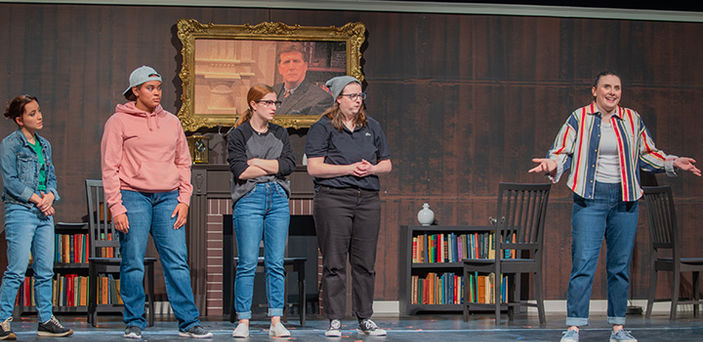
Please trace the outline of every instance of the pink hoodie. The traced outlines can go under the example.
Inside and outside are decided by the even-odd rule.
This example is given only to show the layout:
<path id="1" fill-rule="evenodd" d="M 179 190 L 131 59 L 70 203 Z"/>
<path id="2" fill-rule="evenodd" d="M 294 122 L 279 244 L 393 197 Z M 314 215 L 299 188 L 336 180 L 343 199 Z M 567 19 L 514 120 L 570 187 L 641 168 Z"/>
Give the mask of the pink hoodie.
<path id="1" fill-rule="evenodd" d="M 127 212 L 122 202 L 120 189 L 144 192 L 165 192 L 179 190 L 178 202 L 189 205 L 192 192 L 191 177 L 191 160 L 186 139 L 180 123 L 176 116 L 166 111 L 159 104 L 151 114 L 136 108 L 135 102 L 129 102 L 123 105 L 117 105 L 115 112 L 106 122 L 101 144 L 102 179 L 107 203 L 114 217 Z"/>

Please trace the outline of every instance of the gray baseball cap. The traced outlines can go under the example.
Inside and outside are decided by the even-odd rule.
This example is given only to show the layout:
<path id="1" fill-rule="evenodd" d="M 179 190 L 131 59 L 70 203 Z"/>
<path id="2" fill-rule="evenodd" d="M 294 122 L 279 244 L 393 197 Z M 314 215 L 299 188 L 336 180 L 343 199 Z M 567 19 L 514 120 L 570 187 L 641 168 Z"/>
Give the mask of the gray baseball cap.
<path id="1" fill-rule="evenodd" d="M 162 82 L 161 75 L 156 72 L 156 70 L 151 67 L 147 66 L 141 66 L 133 71 L 130 75 L 129 80 L 130 84 L 128 88 L 122 93 L 126 98 L 130 93 L 132 88 L 134 87 L 150 81 L 158 81 Z"/>
<path id="2" fill-rule="evenodd" d="M 325 84 L 329 89 L 331 94 L 335 100 L 337 99 L 345 87 L 350 83 L 355 82 L 361 84 L 359 80 L 354 77 L 350 76 L 337 76 L 327 81 Z"/>

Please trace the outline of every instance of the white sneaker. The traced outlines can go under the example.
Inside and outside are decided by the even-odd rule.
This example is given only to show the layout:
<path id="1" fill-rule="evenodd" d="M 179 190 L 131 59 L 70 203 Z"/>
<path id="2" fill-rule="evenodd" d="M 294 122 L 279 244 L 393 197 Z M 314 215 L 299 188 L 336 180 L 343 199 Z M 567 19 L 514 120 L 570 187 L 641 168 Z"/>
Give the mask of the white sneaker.
<path id="1" fill-rule="evenodd" d="M 359 326 L 358 331 L 359 333 L 371 336 L 386 336 L 387 334 L 385 330 L 380 328 L 370 319 L 364 319 L 359 322 Z"/>
<path id="2" fill-rule="evenodd" d="M 249 326 L 246 324 L 238 324 L 234 330 L 232 334 L 233 337 L 238 338 L 247 338 L 249 335 Z"/>
<path id="3" fill-rule="evenodd" d="M 290 337 L 291 335 L 288 329 L 286 329 L 284 325 L 280 322 L 279 322 L 274 325 L 270 326 L 269 331 L 269 336 L 276 337 Z"/>
<path id="4" fill-rule="evenodd" d="M 332 319 L 334 320 L 330 320 L 330 324 L 328 328 L 325 333 L 326 338 L 327 337 L 341 337 L 342 334 L 341 329 L 341 322 L 336 319 Z"/>

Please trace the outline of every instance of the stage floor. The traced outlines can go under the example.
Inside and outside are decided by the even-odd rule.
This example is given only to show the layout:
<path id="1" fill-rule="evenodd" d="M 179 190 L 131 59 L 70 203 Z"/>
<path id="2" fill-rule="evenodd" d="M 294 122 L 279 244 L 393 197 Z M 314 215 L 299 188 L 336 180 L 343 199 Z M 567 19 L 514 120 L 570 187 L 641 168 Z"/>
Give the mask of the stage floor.
<path id="1" fill-rule="evenodd" d="M 484 341 L 559 341 L 564 327 L 564 315 L 547 315 L 547 325 L 540 328 L 536 315 L 518 315 L 515 320 L 508 323 L 505 319 L 501 325 L 495 326 L 492 316 L 486 315 L 472 316 L 471 322 L 463 322 L 460 315 L 422 315 L 402 318 L 378 317 L 373 319 L 382 327 L 388 330 L 388 337 L 368 337 L 357 334 L 355 321 L 349 320 L 343 321 L 344 327 L 343 337 L 335 339 L 325 338 L 324 331 L 327 327 L 327 320 L 308 320 L 305 327 L 300 327 L 298 321 L 290 320 L 286 325 L 291 331 L 293 337 L 289 340 L 310 341 L 405 341 L 413 342 Z M 671 323 L 666 315 L 654 315 L 649 321 L 640 316 L 628 317 L 627 329 L 641 342 L 652 341 L 703 341 L 703 318 L 693 319 L 691 313 L 682 313 L 683 318 Z M 118 316 L 99 316 L 99 327 L 93 328 L 88 325 L 84 316 L 61 315 L 60 319 L 75 332 L 69 341 L 88 341 L 93 342 L 123 340 L 122 336 L 124 327 Z M 147 328 L 143 333 L 143 341 L 165 341 L 190 340 L 177 336 L 177 328 L 174 318 L 157 321 L 155 327 Z M 13 322 L 13 328 L 20 341 L 67 341 L 67 338 L 55 338 L 37 337 L 36 332 L 36 316 L 31 315 L 21 317 Z M 610 329 L 606 322 L 606 316 L 591 316 L 591 326 L 581 331 L 580 342 L 607 341 Z M 212 341 L 236 341 L 231 336 L 233 327 L 231 323 L 219 320 L 202 321 L 215 335 Z M 252 321 L 251 336 L 247 339 L 235 339 L 243 341 L 269 341 L 267 321 Z"/>

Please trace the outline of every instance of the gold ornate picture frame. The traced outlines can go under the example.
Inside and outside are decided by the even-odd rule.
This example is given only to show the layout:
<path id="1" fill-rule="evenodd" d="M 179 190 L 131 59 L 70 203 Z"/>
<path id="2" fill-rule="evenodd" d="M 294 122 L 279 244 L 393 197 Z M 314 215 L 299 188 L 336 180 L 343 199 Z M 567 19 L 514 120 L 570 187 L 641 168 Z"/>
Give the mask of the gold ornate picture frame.
<path id="1" fill-rule="evenodd" d="M 361 60 L 361 47 L 365 39 L 365 26 L 361 23 L 348 23 L 341 27 L 315 27 L 266 22 L 255 25 L 233 25 L 203 24 L 193 19 L 180 19 L 177 24 L 179 38 L 182 43 L 182 66 L 179 76 L 182 82 L 182 103 L 178 116 L 185 131 L 193 132 L 199 129 L 220 126 L 232 126 L 238 115 L 247 109 L 246 97 L 248 89 L 253 85 L 261 83 L 273 86 L 281 100 L 290 94 L 283 85 L 291 76 L 284 76 L 282 63 L 285 46 L 294 46 L 296 51 L 300 51 L 307 71 L 303 73 L 306 86 L 318 96 L 330 96 L 323 103 L 332 103 L 331 96 L 325 95 L 318 88 L 325 90 L 324 83 L 329 78 L 340 75 L 351 75 L 362 81 Z M 320 105 L 296 108 L 288 107 L 288 113 L 277 113 L 273 122 L 285 127 L 300 128 L 310 127 L 322 113 Z M 295 96 L 304 96 L 302 91 Z"/>

